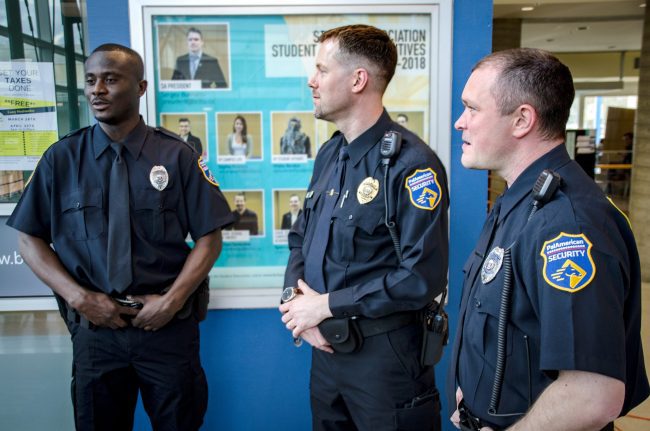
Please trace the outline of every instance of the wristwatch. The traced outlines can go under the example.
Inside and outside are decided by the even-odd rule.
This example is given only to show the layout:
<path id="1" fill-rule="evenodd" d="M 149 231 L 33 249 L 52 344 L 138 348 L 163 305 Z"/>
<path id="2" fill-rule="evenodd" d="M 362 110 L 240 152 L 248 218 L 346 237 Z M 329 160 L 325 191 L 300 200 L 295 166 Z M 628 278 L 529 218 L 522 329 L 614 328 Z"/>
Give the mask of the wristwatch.
<path id="1" fill-rule="evenodd" d="M 281 303 L 285 303 L 290 301 L 294 299 L 297 295 L 302 293 L 299 288 L 293 287 L 286 287 L 283 291 L 281 297 Z"/>

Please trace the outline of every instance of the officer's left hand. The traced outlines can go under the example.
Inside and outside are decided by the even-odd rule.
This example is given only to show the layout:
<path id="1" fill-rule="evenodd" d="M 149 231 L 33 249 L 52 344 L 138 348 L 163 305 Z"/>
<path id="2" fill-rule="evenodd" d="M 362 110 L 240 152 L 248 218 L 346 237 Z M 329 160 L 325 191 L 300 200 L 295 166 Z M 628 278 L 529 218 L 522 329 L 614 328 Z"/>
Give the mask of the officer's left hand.
<path id="1" fill-rule="evenodd" d="M 312 289 L 302 280 L 298 280 L 298 286 L 303 294 L 290 301 L 280 305 L 279 309 L 283 313 L 282 320 L 289 331 L 292 331 L 293 338 L 298 338 L 304 330 L 317 326 L 323 320 L 332 316 L 328 303 L 328 294 L 320 294 Z"/>
<path id="2" fill-rule="evenodd" d="M 134 327 L 142 328 L 147 331 L 155 331 L 163 327 L 173 318 L 177 311 L 164 295 L 152 294 L 147 295 L 135 296 L 130 297 L 135 301 L 143 303 L 143 307 L 138 314 L 131 322 Z"/>

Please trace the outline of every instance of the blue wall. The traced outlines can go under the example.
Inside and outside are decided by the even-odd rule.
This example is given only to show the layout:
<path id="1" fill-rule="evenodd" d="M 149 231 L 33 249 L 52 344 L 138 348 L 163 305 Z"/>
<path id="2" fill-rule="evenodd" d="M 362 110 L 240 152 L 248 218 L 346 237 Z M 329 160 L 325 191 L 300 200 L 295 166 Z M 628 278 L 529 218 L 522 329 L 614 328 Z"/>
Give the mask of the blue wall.
<path id="1" fill-rule="evenodd" d="M 202 358 L 209 382 L 210 393 L 209 408 L 204 429 L 253 430 L 310 430 L 310 417 L 308 395 L 309 350 L 305 347 L 297 349 L 293 346 L 276 310 L 229 310 L 210 312 L 208 318 L 202 325 Z M 450 177 L 451 201 L 450 233 L 451 237 L 449 311 L 453 337 L 460 298 L 462 265 L 469 254 L 481 228 L 481 223 L 476 222 L 485 218 L 487 190 L 487 177 L 485 172 L 468 171 L 460 165 L 460 134 L 454 130 L 452 138 Z M 454 4 L 453 41 L 452 123 L 463 112 L 460 98 L 464 84 L 474 63 L 491 50 L 492 18 L 492 0 L 455 0 Z M 89 49 L 109 41 L 129 45 L 128 0 L 116 0 L 109 2 L 98 0 L 87 0 Z M 436 371 L 439 390 L 444 391 L 448 355 L 445 355 Z M 148 420 L 140 406 L 136 415 L 136 430 L 149 430 Z M 449 421 L 443 419 L 443 429 L 447 431 L 455 430 Z M 443 418 L 447 415 L 446 401 L 443 399 Z"/>

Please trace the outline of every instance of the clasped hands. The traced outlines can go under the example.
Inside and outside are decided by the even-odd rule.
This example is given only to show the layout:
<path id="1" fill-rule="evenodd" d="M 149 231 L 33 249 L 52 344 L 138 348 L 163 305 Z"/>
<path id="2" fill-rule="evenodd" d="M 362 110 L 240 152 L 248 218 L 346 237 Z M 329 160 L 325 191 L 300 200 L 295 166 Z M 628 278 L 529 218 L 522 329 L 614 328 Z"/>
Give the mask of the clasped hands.
<path id="1" fill-rule="evenodd" d="M 317 325 L 325 319 L 332 316 L 328 303 L 328 294 L 320 294 L 312 289 L 302 280 L 298 280 L 297 287 L 301 290 L 302 294 L 297 296 L 291 301 L 281 304 L 279 309 L 282 314 L 282 321 L 290 332 L 291 331 L 294 338 L 301 338 L 315 348 L 330 353 L 334 352 L 330 345 L 322 335 Z"/>
<path id="2" fill-rule="evenodd" d="M 86 291 L 82 300 L 70 305 L 88 320 L 97 326 L 115 329 L 133 326 L 148 331 L 155 331 L 166 325 L 174 316 L 180 308 L 163 295 L 154 294 L 131 296 L 127 299 L 144 304 L 142 308 L 138 309 L 127 306 L 122 306 L 105 294 L 98 292 Z"/>

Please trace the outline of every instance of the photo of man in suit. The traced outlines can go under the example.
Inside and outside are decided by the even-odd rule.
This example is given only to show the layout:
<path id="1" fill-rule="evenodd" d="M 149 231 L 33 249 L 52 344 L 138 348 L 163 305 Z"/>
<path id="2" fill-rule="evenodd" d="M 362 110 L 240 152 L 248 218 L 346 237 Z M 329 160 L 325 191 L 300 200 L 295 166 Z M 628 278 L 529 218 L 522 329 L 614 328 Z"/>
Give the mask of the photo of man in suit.
<path id="1" fill-rule="evenodd" d="M 232 230 L 245 230 L 249 231 L 250 235 L 259 235 L 258 221 L 258 217 L 256 213 L 246 207 L 246 198 L 244 192 L 238 193 L 234 196 L 234 203 L 235 209 L 232 211 L 235 221 L 230 228 Z"/>
<path id="2" fill-rule="evenodd" d="M 200 154 L 204 153 L 203 152 L 202 144 L 200 138 L 197 137 L 191 134 L 191 123 L 189 118 L 179 118 L 178 123 L 178 133 L 181 138 L 191 146 L 194 150 Z"/>
<path id="3" fill-rule="evenodd" d="M 201 80 L 201 88 L 207 88 L 211 89 L 228 87 L 224 75 L 217 58 L 211 56 L 203 52 L 203 47 L 204 43 L 201 31 L 197 28 L 191 27 L 187 32 L 188 53 L 178 57 L 175 64 L 172 80 Z"/>
<path id="4" fill-rule="evenodd" d="M 289 199 L 289 205 L 290 211 L 284 214 L 282 218 L 281 229 L 286 230 L 291 229 L 291 228 L 302 211 L 300 207 L 300 199 L 298 195 L 292 194 Z"/>

